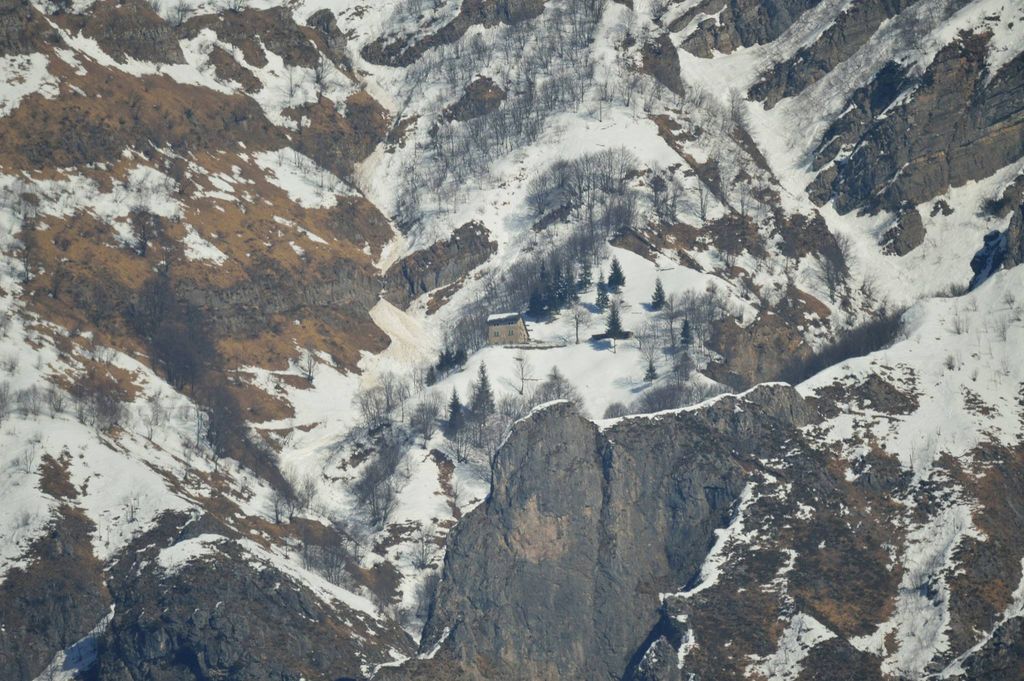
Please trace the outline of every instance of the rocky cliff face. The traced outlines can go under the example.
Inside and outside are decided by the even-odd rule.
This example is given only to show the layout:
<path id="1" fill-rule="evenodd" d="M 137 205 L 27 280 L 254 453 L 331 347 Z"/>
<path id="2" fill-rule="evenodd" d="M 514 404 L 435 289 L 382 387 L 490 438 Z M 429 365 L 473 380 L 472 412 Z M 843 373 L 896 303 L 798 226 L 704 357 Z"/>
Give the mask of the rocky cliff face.
<path id="1" fill-rule="evenodd" d="M 871 84 L 853 95 L 848 110 L 826 132 L 813 164 L 821 170 L 808 192 L 819 204 L 833 199 L 837 210 L 844 212 L 856 209 L 896 209 L 906 201 L 916 205 L 936 196 L 945 190 L 988 175 L 1024 154 L 1024 57 L 1019 55 L 994 73 L 989 73 L 986 64 L 988 35 L 972 33 L 941 49 L 920 78 L 908 80 L 895 65 L 881 71 Z"/>
<path id="2" fill-rule="evenodd" d="M 491 497 L 463 521 L 451 538 L 442 578 L 425 631 L 421 651 L 441 646 L 433 659 L 415 662 L 400 672 L 383 674 L 381 678 L 620 679 L 635 653 L 659 619 L 659 593 L 681 587 L 695 576 L 719 528 L 727 525 L 758 458 L 778 449 L 812 413 L 790 387 L 765 385 L 739 398 L 726 398 L 702 410 L 623 420 L 602 429 L 578 415 L 568 402 L 541 408 L 519 423 L 494 460 Z"/>
<path id="3" fill-rule="evenodd" d="M 682 30 L 697 17 L 705 14 L 711 18 L 702 19 L 682 43 L 682 47 L 696 56 L 710 58 L 714 52 L 729 53 L 738 48 L 769 42 L 780 36 L 802 13 L 817 5 L 820 0 L 773 0 L 769 2 L 752 2 L 741 0 L 708 0 L 689 10 L 669 25 L 671 31 Z"/>
<path id="4" fill-rule="evenodd" d="M 428 249 L 412 253 L 390 267 L 384 275 L 384 297 L 398 306 L 406 306 L 415 298 L 425 293 L 454 283 L 487 260 L 496 250 L 496 245 L 490 239 L 485 225 L 473 222 L 465 224 L 456 230 L 449 239 L 435 244 Z"/>
<path id="5" fill-rule="evenodd" d="M 69 672 L 61 655 L 101 643 L 87 675 L 113 681 L 423 679 L 758 679 L 915 679 L 945 673 L 996 679 L 1021 676 L 1022 455 L 1021 284 L 1024 256 L 1024 92 L 1020 8 L 897 0 L 649 0 L 428 0 L 281 4 L 0 0 L 0 515 L 0 681 L 29 681 Z M 528 407 L 578 383 L 591 414 L 669 408 L 773 378 L 824 347 L 803 369 L 868 348 L 879 352 L 846 362 L 796 388 L 773 384 L 690 408 L 596 423 L 565 402 Z M 472 349 L 488 312 L 525 308 L 530 298 L 547 308 L 529 319 L 536 347 Z M 442 432 L 445 398 L 466 389 L 486 360 L 498 412 L 457 432 Z M 613 255 L 627 280 L 614 294 L 629 340 L 585 342 L 605 325 L 596 302 Z M 844 332 L 872 320 L 891 301 L 910 305 L 902 350 Z M 970 251 L 990 231 L 968 297 L 931 298 L 964 278 Z M 895 212 L 894 220 L 853 217 L 858 210 Z M 657 279 L 668 296 L 659 312 L 650 297 Z M 908 21 L 929 14 L 924 41 Z"/>
<path id="6" fill-rule="evenodd" d="M 94 39 L 112 56 L 122 62 L 126 62 L 129 58 L 168 64 L 180 64 L 185 60 L 171 26 L 158 15 L 151 6 L 144 2 L 137 0 L 123 3 L 100 2 L 95 5 L 95 11 L 90 14 L 83 28 L 83 33 Z"/>
<path id="7" fill-rule="evenodd" d="M 384 36 L 366 45 L 362 51 L 363 57 L 373 63 L 391 66 L 409 66 L 431 48 L 456 42 L 473 26 L 481 25 L 487 27 L 503 24 L 514 24 L 534 18 L 543 11 L 546 0 L 462 0 L 459 12 L 452 20 L 439 27 L 421 27 L 417 33 L 395 36 Z"/>
<path id="8" fill-rule="evenodd" d="M 208 517 L 185 521 L 170 517 L 149 537 L 150 547 L 131 552 L 114 566 L 110 580 L 115 612 L 103 637 L 99 654 L 99 678 L 126 681 L 139 678 L 194 679 L 230 677 L 289 681 L 362 677 L 365 669 L 390 659 L 386 649 L 409 650 L 412 643 L 398 627 L 381 627 L 370 615 L 331 597 L 330 586 L 323 581 L 317 592 L 270 560 L 257 558 L 228 530 Z"/>
<path id="9" fill-rule="evenodd" d="M 916 0 L 869 0 L 853 3 L 811 44 L 800 49 L 791 57 L 773 66 L 749 91 L 751 98 L 762 101 L 768 109 L 786 97 L 797 95 L 845 60 L 853 56 L 867 43 L 881 23 L 895 16 L 916 2 Z"/>
<path id="10" fill-rule="evenodd" d="M 977 287 L 1001 268 L 1010 268 L 1024 263 L 1024 204 L 1013 210 L 1010 222 L 1006 230 L 1002 232 L 994 231 L 986 235 L 983 246 L 974 256 L 971 262 L 971 266 L 974 273 L 971 283 L 971 288 Z"/>

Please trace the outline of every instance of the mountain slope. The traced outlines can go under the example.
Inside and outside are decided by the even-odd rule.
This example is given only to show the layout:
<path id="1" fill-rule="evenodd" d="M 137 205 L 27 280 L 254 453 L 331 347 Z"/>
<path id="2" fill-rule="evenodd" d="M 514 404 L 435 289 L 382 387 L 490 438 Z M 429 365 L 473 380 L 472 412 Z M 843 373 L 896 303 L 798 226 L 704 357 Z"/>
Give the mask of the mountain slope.
<path id="1" fill-rule="evenodd" d="M 997 650 L 1017 650 L 1019 383 L 1014 361 L 1024 145 L 1020 7 L 1000 0 L 899 2 L 502 0 L 171 3 L 7 0 L 0 7 L 0 490 L 0 666 L 13 680 L 91 672 L 108 678 L 308 677 L 430 676 L 676 678 L 680 670 L 717 678 L 816 678 L 839 666 L 858 678 L 1012 674 Z M 528 347 L 485 346 L 488 315 L 524 311 L 533 343 Z M 541 641 L 524 623 L 536 615 L 554 635 Z M 743 394 L 678 412 L 726 391 Z M 752 428 L 733 408 L 762 413 Z M 614 308 L 625 333 L 607 334 Z M 466 409 L 449 419 L 453 394 Z M 607 282 L 615 262 L 626 281 Z M 574 405 L 533 410 L 557 398 Z"/>

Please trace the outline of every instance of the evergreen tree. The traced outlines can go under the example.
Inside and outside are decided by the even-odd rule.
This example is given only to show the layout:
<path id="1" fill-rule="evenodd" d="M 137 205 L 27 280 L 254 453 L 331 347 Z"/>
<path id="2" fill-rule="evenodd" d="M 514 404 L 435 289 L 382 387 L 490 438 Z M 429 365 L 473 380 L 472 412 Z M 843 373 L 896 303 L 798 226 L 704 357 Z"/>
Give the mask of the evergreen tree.
<path id="1" fill-rule="evenodd" d="M 610 306 L 606 328 L 606 336 L 613 338 L 620 338 L 623 336 L 623 332 L 619 310 L 617 303 L 613 302 Z"/>
<path id="2" fill-rule="evenodd" d="M 547 308 L 551 299 L 552 289 L 552 283 L 546 264 L 542 260 L 540 268 L 538 290 L 540 294 L 543 306 Z"/>
<path id="3" fill-rule="evenodd" d="M 553 266 L 552 281 L 549 306 L 552 309 L 557 309 L 562 307 L 568 302 L 572 288 L 571 273 L 566 267 L 561 267 L 556 262 Z"/>
<path id="4" fill-rule="evenodd" d="M 576 291 L 581 292 L 586 291 L 592 285 L 592 273 L 590 265 L 588 264 L 580 268 L 577 278 L 576 285 Z"/>
<path id="5" fill-rule="evenodd" d="M 576 274 L 572 265 L 567 263 L 563 272 L 563 282 L 565 293 L 565 299 L 562 305 L 567 305 L 579 299 L 579 287 Z"/>
<path id="6" fill-rule="evenodd" d="M 464 408 L 458 395 L 457 390 L 453 389 L 452 395 L 448 407 L 447 430 L 449 434 L 456 433 L 464 424 Z"/>
<path id="7" fill-rule="evenodd" d="M 495 405 L 493 393 L 490 384 L 485 364 L 481 363 L 478 375 L 477 380 L 474 384 L 470 408 L 475 419 L 484 420 L 494 412 Z"/>
<path id="8" fill-rule="evenodd" d="M 608 306 L 609 300 L 608 293 L 603 274 L 599 270 L 599 275 L 597 285 L 597 290 L 596 305 L 598 309 L 603 310 Z"/>
<path id="9" fill-rule="evenodd" d="M 564 376 L 556 366 L 548 374 L 545 381 L 539 386 L 535 395 L 535 399 L 540 403 L 561 399 L 569 400 L 578 406 L 583 402 L 577 390 Z"/>
<path id="10" fill-rule="evenodd" d="M 613 258 L 607 282 L 609 289 L 616 292 L 624 285 L 626 280 L 620 264 L 617 258 Z"/>
<path id="11" fill-rule="evenodd" d="M 657 374 L 655 366 L 653 360 L 649 360 L 644 378 L 645 381 L 652 381 L 657 378 Z"/>
<path id="12" fill-rule="evenodd" d="M 427 386 L 433 385 L 437 380 L 437 373 L 434 367 L 430 366 L 426 374 L 425 381 Z"/>
<path id="13" fill-rule="evenodd" d="M 684 352 L 677 355 L 673 365 L 676 379 L 679 383 L 683 383 L 689 380 L 693 370 L 693 363 L 689 355 Z"/>
<path id="14" fill-rule="evenodd" d="M 692 344 L 693 341 L 690 323 L 688 319 L 684 319 L 681 334 L 681 340 L 684 350 L 688 350 Z"/>
<path id="15" fill-rule="evenodd" d="M 651 308 L 656 311 L 661 310 L 665 303 L 665 292 L 661 280 L 656 278 L 655 288 L 652 297 L 651 304 Z"/>
<path id="16" fill-rule="evenodd" d="M 530 296 L 527 313 L 531 316 L 536 318 L 543 316 L 545 308 L 544 297 L 539 289 L 534 289 Z"/>

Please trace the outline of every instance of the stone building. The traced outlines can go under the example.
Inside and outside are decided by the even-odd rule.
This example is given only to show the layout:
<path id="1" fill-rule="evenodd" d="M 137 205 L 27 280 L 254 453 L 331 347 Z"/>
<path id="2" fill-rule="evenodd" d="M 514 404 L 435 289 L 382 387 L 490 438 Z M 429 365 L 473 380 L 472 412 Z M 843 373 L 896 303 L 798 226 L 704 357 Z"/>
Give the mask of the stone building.
<path id="1" fill-rule="evenodd" d="M 509 345 L 528 344 L 529 336 L 525 322 L 520 314 L 515 312 L 490 315 L 487 320 L 488 345 Z"/>

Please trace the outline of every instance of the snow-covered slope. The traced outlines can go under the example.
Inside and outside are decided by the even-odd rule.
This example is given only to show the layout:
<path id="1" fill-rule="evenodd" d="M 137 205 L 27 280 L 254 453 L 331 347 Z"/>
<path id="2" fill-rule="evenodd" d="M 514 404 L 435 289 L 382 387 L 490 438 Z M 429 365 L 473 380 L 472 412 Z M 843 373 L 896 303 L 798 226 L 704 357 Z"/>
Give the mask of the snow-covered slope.
<path id="1" fill-rule="evenodd" d="M 990 531 L 974 523 L 984 490 L 963 477 L 984 448 L 1013 449 L 1020 443 L 1020 381 L 1011 354 L 1021 327 L 1012 269 L 964 297 L 953 297 L 971 278 L 971 257 L 1020 199 L 1020 35 L 1024 20 L 1014 3 L 925 0 L 915 3 L 781 2 L 774 24 L 741 3 L 560 0 L 453 0 L 152 3 L 12 3 L 0 44 L 0 284 L 5 317 L 0 357 L 7 393 L 0 442 L 0 581 L 50 568 L 44 550 L 47 534 L 83 520 L 81 572 L 95 576 L 95 600 L 66 633 L 49 629 L 16 678 L 30 678 L 102 620 L 126 641 L 136 612 L 108 612 L 128 582 L 102 576 L 127 555 L 145 566 L 236 563 L 273 569 L 332 609 L 329 622 L 361 621 L 345 635 L 361 641 L 346 674 L 413 652 L 450 530 L 489 492 L 491 459 L 513 423 L 549 398 L 570 397 L 592 418 L 681 407 L 729 390 L 798 373 L 802 362 L 857 327 L 907 307 L 905 339 L 878 354 L 832 367 L 799 388 L 838 410 L 807 436 L 858 484 L 882 449 L 906 471 L 885 521 L 904 592 L 870 631 L 837 631 L 820 612 L 787 612 L 778 649 L 751 658 L 747 674 L 796 679 L 810 647 L 846 641 L 894 674 L 921 675 L 984 643 L 957 620 L 956 588 L 943 581 L 966 541 L 984 542 Z M 483 346 L 487 315 L 530 309 L 528 347 Z M 470 406 L 483 368 L 493 389 L 494 414 L 457 432 L 446 426 L 452 393 Z M 905 414 L 847 406 L 872 371 L 916 406 Z M 197 350 L 198 378 L 175 375 L 178 345 Z M 598 295 L 615 259 L 626 278 L 604 306 Z M 602 339 L 613 306 L 630 338 Z M 907 143 L 884 144 L 887 127 L 905 123 Z M 990 632 L 997 610 L 994 605 L 969 626 Z M 564 275 L 574 282 L 569 297 L 546 297 Z M 155 594 L 181 576 L 171 569 L 148 587 Z M 669 303 L 659 311 L 650 303 L 659 280 Z M 942 500 L 920 512 L 922 489 Z M 172 546 L 150 557 L 147 544 Z"/>

